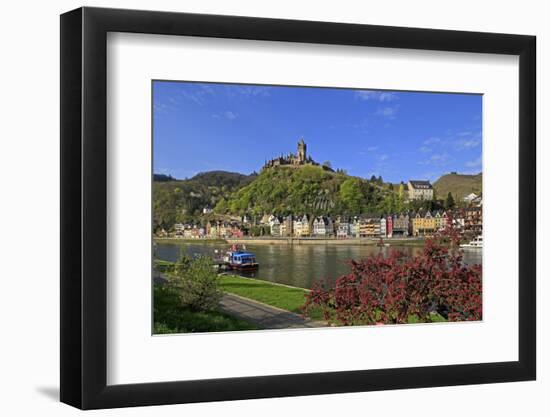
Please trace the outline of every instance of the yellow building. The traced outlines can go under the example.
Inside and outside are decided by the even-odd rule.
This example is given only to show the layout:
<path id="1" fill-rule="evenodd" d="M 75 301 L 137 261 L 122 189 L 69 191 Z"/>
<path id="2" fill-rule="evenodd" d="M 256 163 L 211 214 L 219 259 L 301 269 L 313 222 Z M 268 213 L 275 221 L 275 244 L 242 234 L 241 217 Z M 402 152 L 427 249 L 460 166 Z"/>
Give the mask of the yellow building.
<path id="1" fill-rule="evenodd" d="M 422 236 L 431 235 L 437 230 L 437 225 L 441 221 L 436 219 L 428 210 L 426 213 L 417 212 L 414 216 L 412 222 L 412 232 L 414 236 Z"/>

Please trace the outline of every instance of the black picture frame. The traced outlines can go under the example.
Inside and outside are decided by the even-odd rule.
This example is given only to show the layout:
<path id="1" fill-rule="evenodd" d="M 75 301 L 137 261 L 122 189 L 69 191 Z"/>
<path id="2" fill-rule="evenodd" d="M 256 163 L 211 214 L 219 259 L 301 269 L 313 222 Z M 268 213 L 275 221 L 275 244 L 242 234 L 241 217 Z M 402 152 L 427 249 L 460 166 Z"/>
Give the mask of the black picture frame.
<path id="1" fill-rule="evenodd" d="M 536 132 L 536 38 L 532 36 L 288 20 L 163 12 L 92 8 L 85 7 L 63 14 L 61 18 L 61 338 L 61 401 L 82 409 L 89 409 L 336 393 L 534 380 L 536 373 Z M 519 361 L 507 362 L 265 376 L 107 386 L 107 282 L 106 270 L 107 208 L 107 180 L 106 41 L 108 32 L 121 32 L 346 45 L 517 55 L 519 59 L 519 314 Z"/>

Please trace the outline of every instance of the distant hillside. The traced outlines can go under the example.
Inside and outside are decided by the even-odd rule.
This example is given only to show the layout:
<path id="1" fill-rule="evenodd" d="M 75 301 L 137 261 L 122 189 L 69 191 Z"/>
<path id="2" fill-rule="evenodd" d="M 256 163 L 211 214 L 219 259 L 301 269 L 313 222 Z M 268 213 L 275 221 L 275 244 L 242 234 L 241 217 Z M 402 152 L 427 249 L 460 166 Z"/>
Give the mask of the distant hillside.
<path id="1" fill-rule="evenodd" d="M 442 176 L 433 184 L 437 197 L 441 199 L 445 198 L 450 191 L 456 201 L 461 201 L 466 196 L 471 193 L 480 194 L 482 191 L 482 174 L 471 175 L 467 175 L 454 173 L 450 173 Z"/>
<path id="2" fill-rule="evenodd" d="M 325 169 L 321 166 L 305 165 L 302 166 L 278 166 L 264 169 L 258 174 L 245 175 L 233 172 L 215 171 L 200 173 L 189 179 L 177 180 L 169 176 L 156 176 L 153 185 L 153 213 L 154 229 L 171 229 L 175 223 L 204 222 L 210 219 L 231 216 L 275 214 L 280 215 L 346 215 L 398 213 L 407 210 L 417 210 L 421 208 L 433 210 L 441 208 L 436 201 L 420 201 L 406 202 L 405 185 L 384 183 L 381 177 L 362 178 L 351 176 L 342 171 L 333 172 Z M 444 198 L 450 190 L 457 200 L 472 192 L 480 193 L 481 187 L 481 175 L 465 175 L 449 174 L 440 178 L 434 185 L 438 198 Z M 214 208 L 214 214 L 202 212 L 205 207 Z"/>
<path id="3" fill-rule="evenodd" d="M 177 180 L 169 176 L 155 174 L 153 185 L 153 220 L 155 229 L 162 227 L 166 229 L 172 227 L 174 223 L 192 221 L 196 219 L 201 214 L 204 207 L 215 207 L 221 199 L 228 199 L 237 190 L 245 186 L 255 179 L 258 174 L 246 175 L 238 173 L 222 171 L 213 171 L 204 173 L 200 173 L 189 179 L 183 180 Z"/>
<path id="4" fill-rule="evenodd" d="M 250 175 L 246 175 L 238 173 L 225 171 L 210 171 L 208 172 L 203 172 L 196 175 L 188 180 L 191 181 L 196 182 L 206 186 L 215 186 L 238 187 L 244 186 L 252 181 L 257 176 L 256 172 Z"/>
<path id="5" fill-rule="evenodd" d="M 153 174 L 153 181 L 158 182 L 163 182 L 176 181 L 176 179 L 170 175 L 160 174 Z"/>

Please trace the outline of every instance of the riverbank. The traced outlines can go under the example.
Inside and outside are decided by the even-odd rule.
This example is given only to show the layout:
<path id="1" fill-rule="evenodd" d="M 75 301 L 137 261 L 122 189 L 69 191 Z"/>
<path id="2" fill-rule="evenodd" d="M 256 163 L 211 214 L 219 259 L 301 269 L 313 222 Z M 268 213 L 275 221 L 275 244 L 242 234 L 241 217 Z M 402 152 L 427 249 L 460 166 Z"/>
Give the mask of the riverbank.
<path id="1" fill-rule="evenodd" d="M 225 292 L 234 294 L 260 302 L 280 309 L 289 311 L 298 314 L 302 314 L 301 307 L 304 305 L 305 297 L 309 291 L 305 289 L 282 284 L 269 282 L 252 278 L 246 278 L 233 275 L 220 275 L 220 286 Z M 313 312 L 309 317 L 313 319 L 322 319 L 320 312 Z"/>
<path id="2" fill-rule="evenodd" d="M 225 294 L 234 295 L 241 298 L 245 301 L 260 303 L 266 306 L 291 313 L 295 316 L 291 319 L 287 317 L 287 321 L 292 322 L 292 327 L 310 327 L 309 323 L 316 325 L 320 323 L 310 323 L 312 320 L 318 321 L 323 319 L 320 311 L 314 310 L 309 313 L 307 318 L 301 318 L 302 312 L 301 308 L 305 302 L 305 296 L 309 293 L 308 289 L 251 278 L 227 274 L 219 274 L 219 287 Z M 155 268 L 158 272 L 169 276 L 174 263 L 166 261 L 155 260 Z M 162 285 L 159 287 L 155 286 L 155 302 L 168 299 L 169 289 L 161 289 Z M 217 325 L 217 328 L 234 326 L 236 330 L 247 327 L 241 323 L 225 323 Z M 246 321 L 252 326 L 258 326 L 258 322 L 247 320 L 245 316 L 236 313 L 234 318 Z M 222 312 L 231 316 L 231 310 L 227 308 L 222 308 Z M 190 312 L 180 312 L 186 316 L 190 316 Z M 281 321 L 283 316 L 279 314 L 276 319 Z M 182 323 L 176 327 L 183 328 L 183 321 Z M 169 328 L 175 328 L 174 324 L 170 324 Z M 201 321 L 205 321 L 206 317 L 201 317 Z M 217 321 L 224 318 L 216 317 Z M 155 303 L 155 312 L 158 307 Z M 213 315 L 213 311 L 207 314 Z"/>
<path id="3" fill-rule="evenodd" d="M 380 240 L 379 238 L 374 239 L 368 238 L 357 238 L 339 239 L 329 238 L 325 239 L 319 238 L 276 238 L 272 237 L 266 238 L 255 238 L 229 238 L 225 240 L 230 244 L 278 245 L 276 244 L 295 245 L 342 245 L 371 246 L 375 246 L 379 244 Z M 388 238 L 383 240 L 384 246 L 424 246 L 424 238 Z"/>
<path id="4" fill-rule="evenodd" d="M 327 322 L 319 320 L 313 320 L 308 317 L 282 309 L 244 297 L 239 296 L 235 294 L 226 293 L 222 298 L 220 305 L 221 310 L 233 316 L 254 324 L 263 329 L 279 329 L 302 328 L 324 327 L 329 326 Z"/>
<path id="5" fill-rule="evenodd" d="M 349 238 L 345 239 L 327 238 L 306 238 L 284 237 L 245 237 L 241 238 L 214 239 L 208 238 L 198 239 L 176 238 L 154 238 L 154 242 L 160 244 L 247 244 L 270 245 L 347 245 L 370 246 L 375 246 L 379 244 L 381 238 Z M 383 238 L 384 246 L 423 246 L 425 238 Z"/>
<path id="6" fill-rule="evenodd" d="M 242 330 L 257 330 L 261 328 L 257 325 L 241 318 L 225 312 L 221 307 L 217 310 L 205 311 L 193 311 L 181 306 L 177 292 L 163 285 L 154 285 L 154 334 L 194 333 L 211 332 L 244 331 Z"/>

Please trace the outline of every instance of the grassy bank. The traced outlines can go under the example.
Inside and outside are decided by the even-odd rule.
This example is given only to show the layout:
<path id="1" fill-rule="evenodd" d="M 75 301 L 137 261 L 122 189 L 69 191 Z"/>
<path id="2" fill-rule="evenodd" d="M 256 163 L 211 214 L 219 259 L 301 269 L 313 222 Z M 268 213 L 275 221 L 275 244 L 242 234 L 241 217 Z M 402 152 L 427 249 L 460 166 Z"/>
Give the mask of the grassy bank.
<path id="1" fill-rule="evenodd" d="M 245 321 L 216 310 L 212 311 L 198 312 L 189 310 L 181 306 L 177 295 L 174 291 L 166 287 L 156 285 L 154 288 L 154 334 L 190 333 L 207 332 L 216 332 L 246 330 L 256 330 L 259 328 Z"/>
<path id="2" fill-rule="evenodd" d="M 169 273 L 173 271 L 174 263 L 172 262 L 167 261 L 158 259 L 154 259 L 153 263 L 154 265 L 154 269 L 159 272 L 162 273 Z"/>
<path id="3" fill-rule="evenodd" d="M 286 286 L 265 281 L 229 275 L 222 275 L 220 281 L 220 286 L 224 291 L 261 302 L 278 308 L 290 311 L 294 313 L 301 314 L 302 312 L 300 308 L 304 303 L 307 290 L 299 288 Z M 315 311 L 309 315 L 314 319 L 322 319 L 321 312 Z"/>

